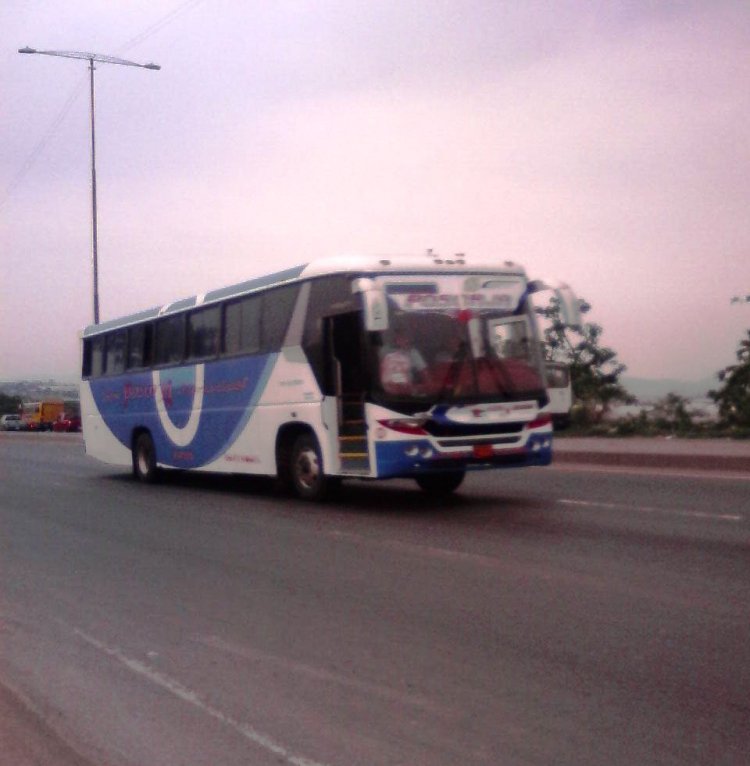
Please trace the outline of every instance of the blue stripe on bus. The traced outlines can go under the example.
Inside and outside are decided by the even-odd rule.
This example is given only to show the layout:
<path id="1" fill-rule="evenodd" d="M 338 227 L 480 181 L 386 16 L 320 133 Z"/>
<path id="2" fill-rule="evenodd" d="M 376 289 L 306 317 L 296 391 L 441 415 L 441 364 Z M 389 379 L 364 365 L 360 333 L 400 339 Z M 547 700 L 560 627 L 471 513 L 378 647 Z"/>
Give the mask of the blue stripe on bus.
<path id="1" fill-rule="evenodd" d="M 116 438 L 129 450 L 132 445 L 132 436 L 135 428 L 147 428 L 152 434 L 159 463 L 178 468 L 196 468 L 213 461 L 229 448 L 246 425 L 265 387 L 278 354 L 269 354 L 205 363 L 203 392 L 195 404 L 201 407 L 196 434 L 185 444 L 175 444 L 165 429 L 157 411 L 155 384 L 151 371 L 91 380 L 90 385 L 99 413 Z M 159 377 L 159 386 L 166 410 L 165 416 L 175 429 L 185 429 L 193 409 L 196 390 L 196 366 L 161 369 Z"/>

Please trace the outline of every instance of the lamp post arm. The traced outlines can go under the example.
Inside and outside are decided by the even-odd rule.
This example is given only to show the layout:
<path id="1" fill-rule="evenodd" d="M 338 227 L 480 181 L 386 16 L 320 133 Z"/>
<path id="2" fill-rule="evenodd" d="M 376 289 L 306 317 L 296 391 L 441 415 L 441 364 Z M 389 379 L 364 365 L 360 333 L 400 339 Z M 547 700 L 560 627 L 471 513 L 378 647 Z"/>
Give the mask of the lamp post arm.
<path id="1" fill-rule="evenodd" d="M 48 55 L 53 56 L 87 60 L 103 63 L 114 64 L 157 70 L 161 69 L 160 65 L 152 63 L 143 64 L 107 55 L 86 52 L 72 51 L 55 51 L 34 49 L 27 46 L 23 48 L 18 49 L 18 53 Z"/>

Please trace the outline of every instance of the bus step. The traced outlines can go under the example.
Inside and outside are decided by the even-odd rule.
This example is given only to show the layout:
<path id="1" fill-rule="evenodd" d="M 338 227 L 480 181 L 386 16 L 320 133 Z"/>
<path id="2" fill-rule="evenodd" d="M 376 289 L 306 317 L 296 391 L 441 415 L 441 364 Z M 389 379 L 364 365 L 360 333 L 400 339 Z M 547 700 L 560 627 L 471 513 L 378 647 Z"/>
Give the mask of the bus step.
<path id="1" fill-rule="evenodd" d="M 369 476 L 371 471 L 368 449 L 368 439 L 367 426 L 364 416 L 364 408 L 361 394 L 347 396 L 346 393 L 342 399 L 343 409 L 342 420 L 339 426 L 339 455 L 342 471 L 352 475 Z"/>
<path id="2" fill-rule="evenodd" d="M 358 437 L 339 437 L 339 453 L 343 455 L 356 454 L 357 456 L 368 455 L 368 445 L 366 439 Z"/>
<path id="3" fill-rule="evenodd" d="M 370 465 L 367 455 L 360 457 L 341 455 L 341 470 L 348 473 L 354 472 L 360 474 L 365 474 L 369 475 L 370 471 Z"/>
<path id="4" fill-rule="evenodd" d="M 363 439 L 366 439 L 367 437 L 364 421 L 344 421 L 340 427 L 340 438 L 346 438 L 355 437 Z"/>
<path id="5" fill-rule="evenodd" d="M 369 477 L 371 473 L 369 466 L 360 468 L 347 466 L 342 468 L 342 475 L 346 476 L 361 477 Z"/>
<path id="6" fill-rule="evenodd" d="M 362 433 L 343 435 L 339 435 L 339 456 L 343 467 L 369 468 L 369 462 L 368 443 L 366 434 Z"/>

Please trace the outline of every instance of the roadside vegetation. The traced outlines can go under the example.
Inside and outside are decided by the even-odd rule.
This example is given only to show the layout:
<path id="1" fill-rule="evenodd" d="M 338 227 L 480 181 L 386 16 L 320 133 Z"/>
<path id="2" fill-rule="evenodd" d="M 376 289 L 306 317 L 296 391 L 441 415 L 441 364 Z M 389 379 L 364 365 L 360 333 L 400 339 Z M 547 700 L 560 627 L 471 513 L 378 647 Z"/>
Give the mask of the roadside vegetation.
<path id="1" fill-rule="evenodd" d="M 750 437 L 750 329 L 747 336 L 740 341 L 736 354 L 736 363 L 727 367 L 718 373 L 719 380 L 722 384 L 719 389 L 709 392 L 710 397 L 718 404 L 720 421 L 728 427 L 745 433 L 745 437 Z"/>
<path id="2" fill-rule="evenodd" d="M 620 437 L 640 436 L 651 437 L 673 437 L 690 439 L 705 438 L 729 438 L 746 439 L 750 438 L 750 425 L 729 424 L 721 419 L 712 418 L 710 414 L 698 409 L 692 408 L 690 400 L 675 393 L 671 393 L 651 405 L 643 405 L 637 413 L 608 418 L 600 423 L 591 423 L 583 412 L 575 403 L 571 415 L 571 426 L 561 435 L 578 436 L 597 436 Z"/>
<path id="3" fill-rule="evenodd" d="M 566 363 L 570 369 L 573 397 L 570 426 L 562 434 L 582 436 L 666 436 L 686 438 L 750 438 L 750 330 L 740 342 L 736 354 L 736 362 L 717 373 L 718 388 L 706 393 L 719 409 L 717 415 L 695 406 L 691 400 L 676 393 L 671 393 L 651 404 L 640 404 L 622 384 L 621 377 L 627 368 L 618 358 L 615 350 L 602 344 L 603 329 L 600 325 L 584 321 L 574 325 L 565 321 L 564 312 L 559 300 L 554 296 L 546 306 L 537 308 L 544 328 L 543 345 L 545 360 Z M 579 306 L 582 319 L 591 310 L 591 304 L 580 299 Z M 628 405 L 628 415 L 617 414 L 622 405 Z"/>
<path id="4" fill-rule="evenodd" d="M 0 414 L 11 413 L 18 413 L 21 406 L 22 401 L 21 397 L 6 394 L 0 391 Z"/>

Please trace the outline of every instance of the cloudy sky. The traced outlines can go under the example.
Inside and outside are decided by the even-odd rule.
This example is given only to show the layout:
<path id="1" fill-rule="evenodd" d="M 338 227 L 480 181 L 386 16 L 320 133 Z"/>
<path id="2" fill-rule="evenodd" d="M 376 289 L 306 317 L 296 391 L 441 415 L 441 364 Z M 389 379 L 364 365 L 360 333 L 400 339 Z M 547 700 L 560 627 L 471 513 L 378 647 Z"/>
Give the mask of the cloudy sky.
<path id="1" fill-rule="evenodd" d="M 604 336 L 634 376 L 702 379 L 729 363 L 750 320 L 750 305 L 730 305 L 732 296 L 750 293 L 750 6 L 746 0 L 584 2 L 580 0 L 316 0 L 110 0 L 1 0 L 0 22 L 0 380 L 35 375 L 75 376 L 78 365 L 78 331 L 91 321 L 91 216 L 88 72 L 86 61 L 17 54 L 18 47 L 102 53 L 163 66 L 160 72 L 103 64 L 96 69 L 97 169 L 101 316 L 104 320 L 327 255 L 351 252 L 384 254 L 435 251 L 522 262 L 532 276 L 566 281 L 594 306 L 588 318 L 604 326 Z"/>

